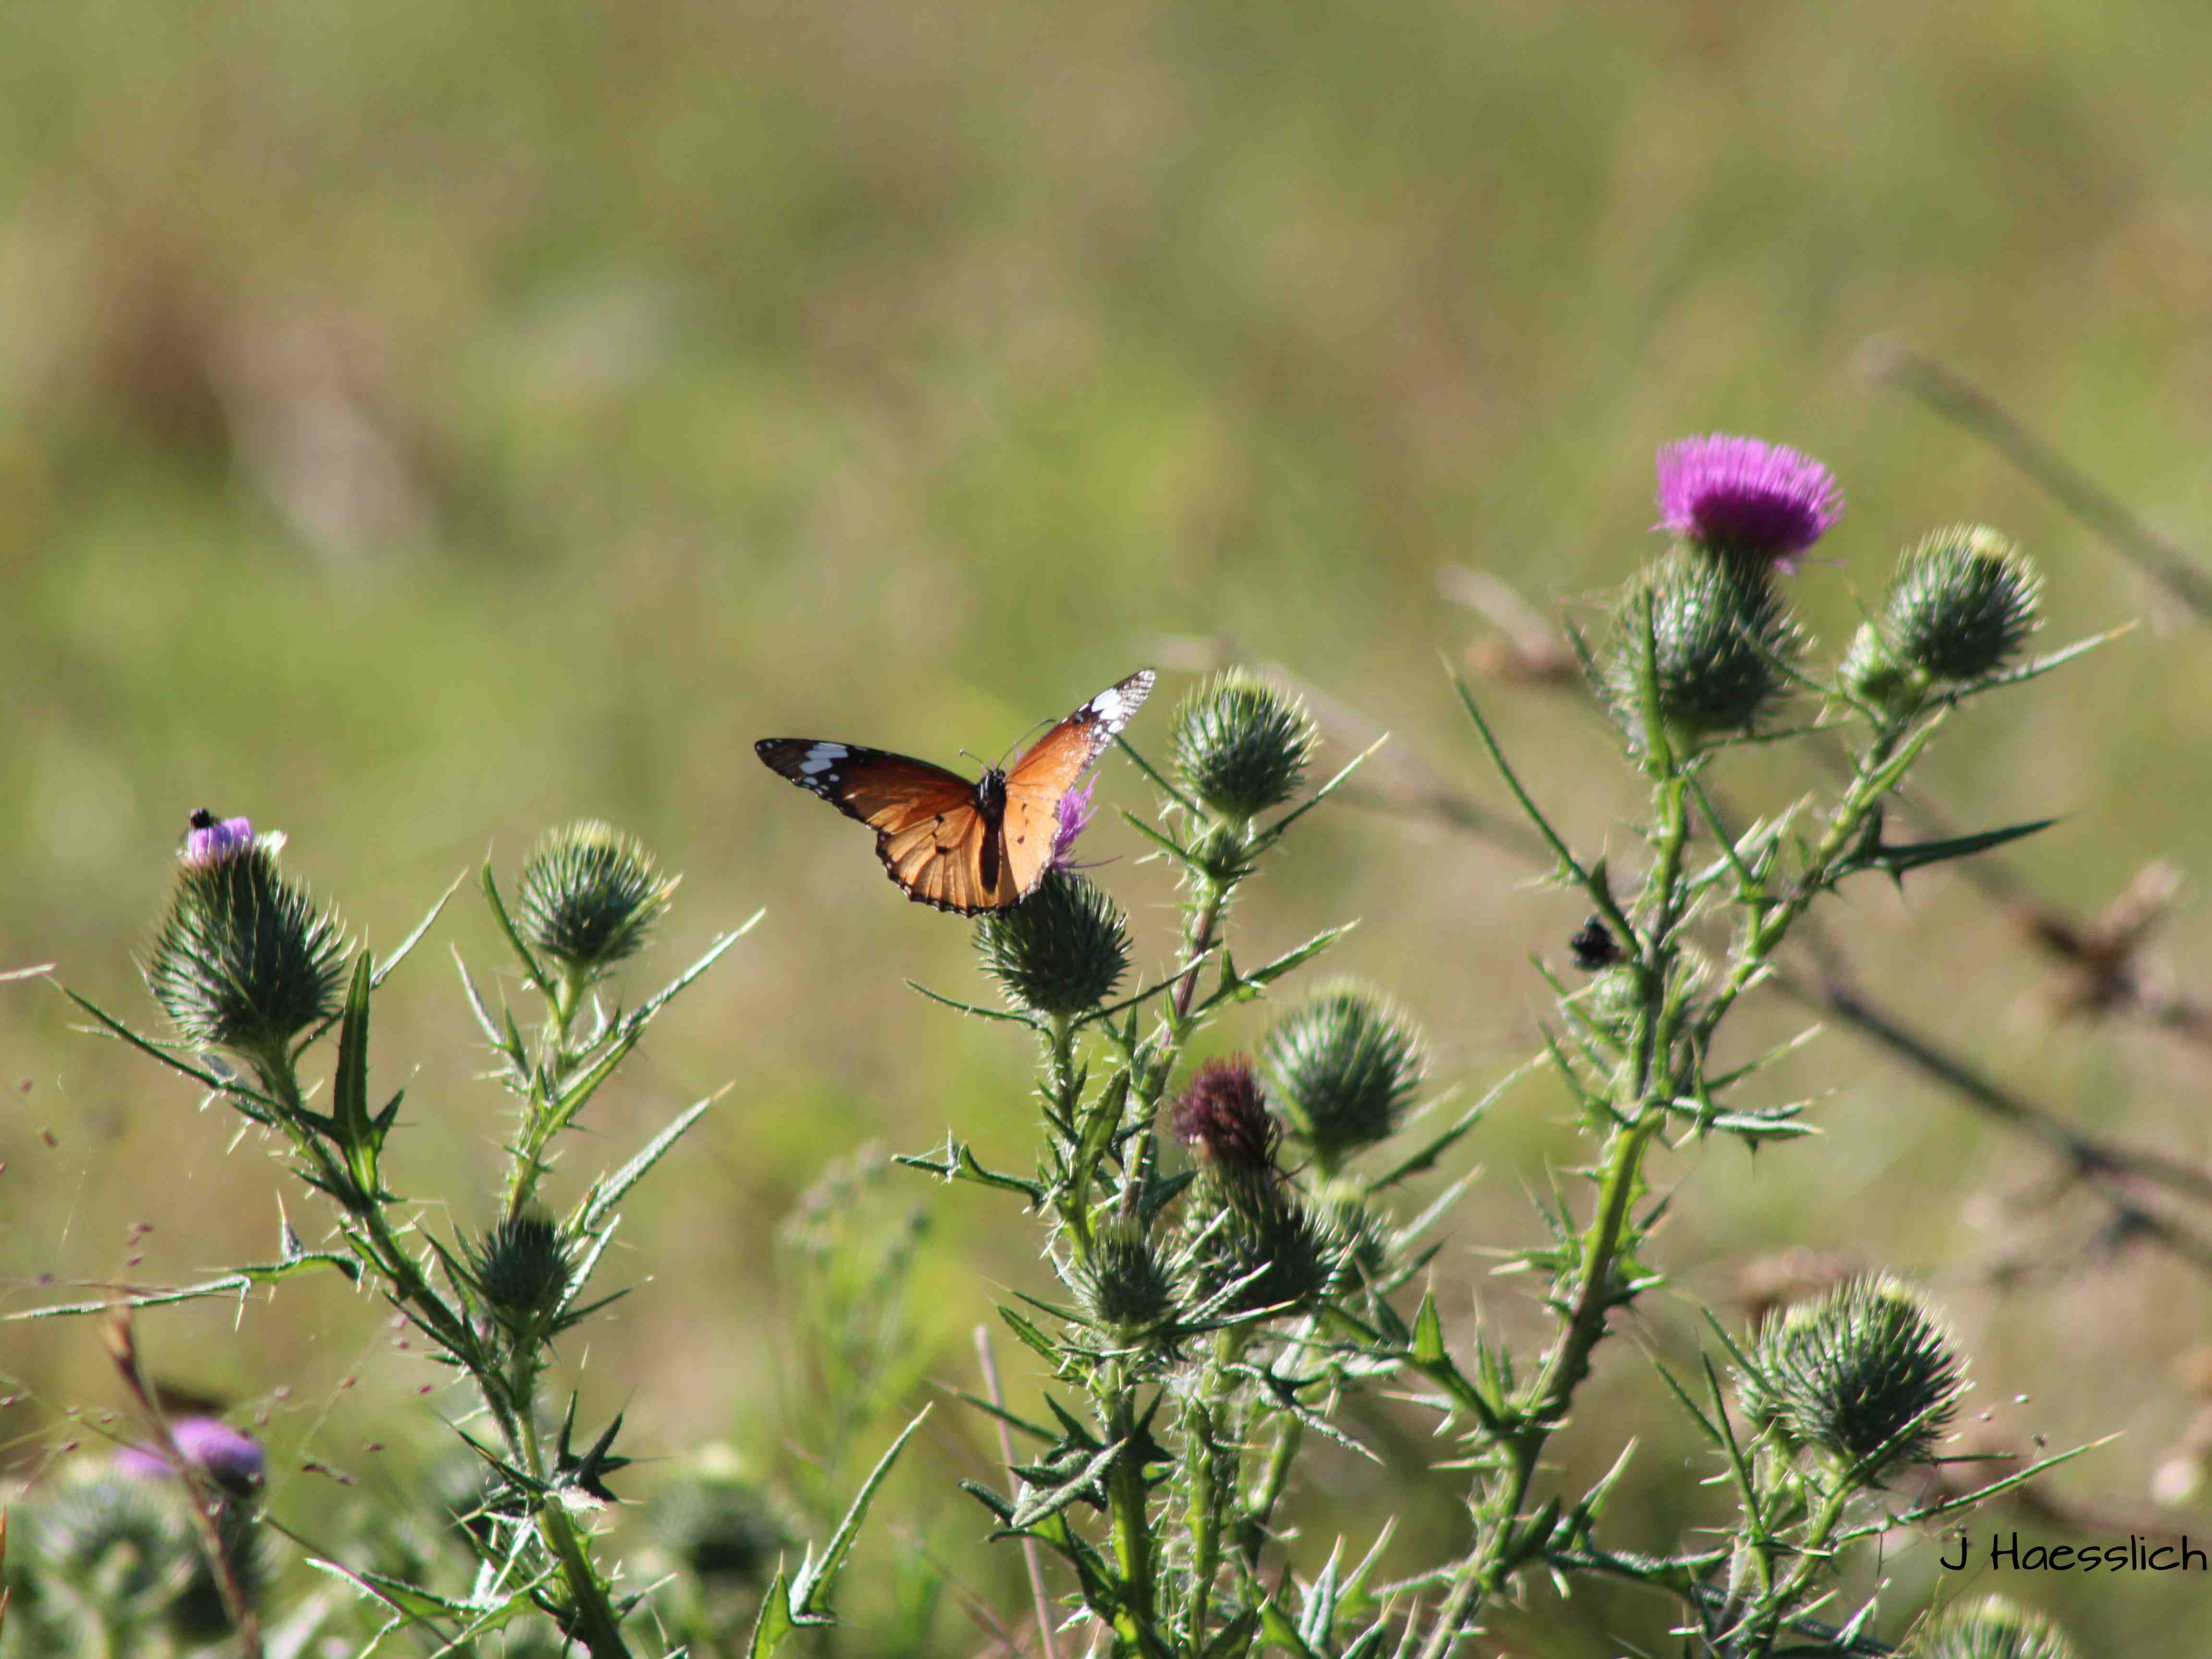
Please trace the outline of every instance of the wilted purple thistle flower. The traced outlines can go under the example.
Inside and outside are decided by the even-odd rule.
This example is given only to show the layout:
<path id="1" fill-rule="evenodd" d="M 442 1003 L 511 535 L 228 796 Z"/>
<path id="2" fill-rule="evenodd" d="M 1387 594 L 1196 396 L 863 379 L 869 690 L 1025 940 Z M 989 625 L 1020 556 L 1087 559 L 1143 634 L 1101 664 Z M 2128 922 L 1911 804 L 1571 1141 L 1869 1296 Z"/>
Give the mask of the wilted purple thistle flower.
<path id="1" fill-rule="evenodd" d="M 1795 569 L 1796 556 L 1813 545 L 1840 517 L 1844 503 L 1832 476 L 1823 464 L 1800 451 L 1743 436 L 1715 434 L 1662 447 L 1656 458 L 1660 526 L 1710 550 L 1771 562 L 1785 573 Z"/>
<path id="2" fill-rule="evenodd" d="M 239 1496 L 259 1487 L 265 1474 L 265 1452 L 260 1443 L 212 1416 L 195 1415 L 177 1419 L 169 1424 L 170 1434 L 182 1456 L 221 1488 Z M 158 1450 L 130 1445 L 117 1450 L 113 1462 L 118 1472 L 140 1478 L 167 1478 L 177 1472 Z"/>
<path id="3" fill-rule="evenodd" d="M 212 864 L 252 844 L 253 834 L 250 820 L 244 816 L 219 821 L 206 808 L 200 808 L 191 814 L 187 840 L 180 855 L 186 864 L 198 867 Z"/>
<path id="4" fill-rule="evenodd" d="M 1053 867 L 1065 869 L 1077 868 L 1069 857 L 1076 841 L 1096 814 L 1091 800 L 1096 788 L 1095 780 L 1071 788 L 1060 798 L 1051 860 Z"/>
<path id="5" fill-rule="evenodd" d="M 1215 1180 L 1225 1200 L 1255 1220 L 1273 1212 L 1278 1173 L 1273 1164 L 1282 1133 L 1280 1121 L 1267 1109 L 1256 1074 L 1247 1058 L 1238 1055 L 1204 1062 L 1174 1108 L 1172 1127 L 1180 1141 L 1191 1148 Z"/>

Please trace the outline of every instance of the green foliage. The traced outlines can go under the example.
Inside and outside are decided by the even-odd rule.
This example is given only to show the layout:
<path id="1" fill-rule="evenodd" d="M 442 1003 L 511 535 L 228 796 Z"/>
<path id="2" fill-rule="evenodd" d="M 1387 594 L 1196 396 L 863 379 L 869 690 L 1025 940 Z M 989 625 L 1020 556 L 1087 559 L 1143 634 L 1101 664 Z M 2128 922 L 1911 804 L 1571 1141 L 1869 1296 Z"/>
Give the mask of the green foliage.
<path id="1" fill-rule="evenodd" d="M 617 1500 L 609 1481 L 632 1462 L 615 1451 L 621 1413 L 586 1439 L 572 1391 L 554 1433 L 542 1385 L 553 1341 L 614 1297 L 580 1301 L 621 1219 L 618 1206 L 706 1109 L 696 1104 L 627 1164 L 595 1181 L 566 1223 L 536 1201 L 559 1138 L 639 1042 L 651 1021 L 745 931 L 724 935 L 672 983 L 619 1017 L 587 1000 L 590 985 L 643 945 L 675 888 L 636 842 L 599 823 L 583 823 L 547 837 L 525 871 L 512 915 L 488 866 L 480 885 L 538 1011 L 530 1032 L 511 1006 L 491 1007 L 463 967 L 463 988 L 518 1114 L 498 1220 L 477 1239 L 448 1242 L 428 1231 L 383 1184 L 380 1159 L 398 1122 L 399 1095 L 377 1109 L 369 1097 L 371 1006 L 377 989 L 430 924 L 380 964 L 361 952 L 338 999 L 344 958 L 337 922 L 275 872 L 276 837 L 239 842 L 199 819 L 148 970 L 157 994 L 188 1034 L 248 1057 L 257 1082 L 204 1068 L 76 996 L 107 1031 L 200 1084 L 284 1146 L 293 1174 L 331 1200 L 339 1249 L 310 1254 L 286 1225 L 285 1261 L 152 1298 L 167 1303 L 222 1293 L 313 1260 L 329 1260 L 376 1288 L 433 1357 L 467 1379 L 479 1407 L 455 1428 L 479 1471 L 466 1490 L 446 1492 L 441 1542 L 476 1558 L 473 1584 L 437 1583 L 434 1549 L 396 1572 L 313 1557 L 386 1616 L 374 1638 L 407 1625 L 451 1646 L 528 1620 L 598 1659 L 629 1659 L 634 1596 L 619 1595 L 580 1517 Z M 101 1644 L 159 1619 L 197 1641 L 225 1635 L 267 1588 L 264 1548 L 244 1499 L 199 1514 L 190 1502 L 147 1483 L 114 1482 L 58 1495 L 37 1510 L 29 1553 L 40 1569 L 33 1624 L 74 1620 Z M 819 1559 L 811 1554 L 787 1583 L 780 1577 L 753 1650 L 772 1652 L 781 1630 L 834 1624 L 825 1601 L 893 1447 Z M 722 1572 L 729 1543 L 749 1525 L 727 1502 L 712 1516 L 696 1506 L 683 1557 L 696 1576 Z M 313 1109 L 300 1062 L 335 1023 L 327 1113 Z M 145 1410 L 152 1413 L 126 1323 L 111 1346 Z"/>

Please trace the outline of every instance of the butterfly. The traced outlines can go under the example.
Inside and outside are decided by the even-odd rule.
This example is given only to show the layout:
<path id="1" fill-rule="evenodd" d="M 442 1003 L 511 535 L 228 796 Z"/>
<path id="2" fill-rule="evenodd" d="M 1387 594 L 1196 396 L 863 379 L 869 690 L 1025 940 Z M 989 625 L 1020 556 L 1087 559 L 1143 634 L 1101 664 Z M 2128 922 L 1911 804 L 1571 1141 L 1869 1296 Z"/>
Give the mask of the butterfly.
<path id="1" fill-rule="evenodd" d="M 1121 680 L 1083 704 L 1005 769 L 988 768 L 976 781 L 914 757 L 837 742 L 801 738 L 764 738 L 755 744 L 763 763 L 877 831 L 877 853 L 891 880 L 913 901 L 963 915 L 1008 908 L 1031 895 L 1051 867 L 1062 799 L 1142 705 L 1154 686 L 1154 672 L 1145 669 Z"/>

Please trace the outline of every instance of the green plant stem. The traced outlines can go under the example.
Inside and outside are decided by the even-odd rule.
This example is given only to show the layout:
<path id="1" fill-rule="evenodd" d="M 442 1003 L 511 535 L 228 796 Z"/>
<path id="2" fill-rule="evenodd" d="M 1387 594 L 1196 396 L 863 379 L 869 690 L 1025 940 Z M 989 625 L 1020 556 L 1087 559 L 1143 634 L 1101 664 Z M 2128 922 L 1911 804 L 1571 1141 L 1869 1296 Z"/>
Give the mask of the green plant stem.
<path id="1" fill-rule="evenodd" d="M 619 1630 L 618 1621 L 577 1527 L 557 1496 L 538 1503 L 536 1522 L 539 1535 L 559 1563 L 568 1595 L 570 1618 L 567 1632 L 596 1659 L 629 1659 L 629 1650 Z M 532 1480 L 542 1486 L 546 1480 L 543 1452 L 534 1422 L 532 1367 L 519 1355 L 516 1362 L 517 1419 L 520 1433 L 516 1449 Z"/>
<path id="2" fill-rule="evenodd" d="M 1119 1639 L 1117 1652 L 1143 1656 L 1153 1650 L 1150 1634 L 1156 1620 L 1154 1569 L 1144 1475 L 1129 1447 L 1134 1437 L 1134 1388 L 1120 1364 L 1109 1364 L 1100 1370 L 1097 1393 L 1108 1434 L 1124 1444 L 1124 1453 L 1114 1460 L 1107 1473 L 1108 1508 L 1118 1571 L 1117 1604 L 1112 1610 L 1112 1621 Z"/>
<path id="3" fill-rule="evenodd" d="M 1183 959 L 1192 963 L 1170 997 L 1156 1059 L 1142 1079 L 1138 1109 L 1144 1127 L 1133 1144 L 1119 1206 L 1123 1219 L 1133 1218 L 1137 1213 L 1154 1150 L 1158 1103 L 1190 1031 L 1190 1009 L 1194 998 L 1201 957 L 1210 948 L 1236 884 L 1208 874 L 1200 874 L 1192 921 L 1186 937 Z"/>
<path id="4" fill-rule="evenodd" d="M 1502 1445 L 1506 1464 L 1478 1507 L 1483 1522 L 1474 1550 L 1462 1563 L 1421 1659 L 1444 1659 L 1456 1644 L 1458 1629 L 1481 1595 L 1495 1591 L 1544 1540 L 1523 1535 L 1518 1524 L 1549 1437 L 1567 1420 L 1575 1392 L 1590 1370 L 1590 1355 L 1605 1334 L 1617 1261 L 1628 1235 L 1644 1155 L 1667 1117 L 1662 1103 L 1677 1091 L 1673 981 L 1684 902 L 1682 863 L 1688 835 L 1687 779 L 1667 742 L 1657 709 L 1647 611 L 1644 669 L 1648 767 L 1656 779 L 1655 809 L 1659 826 L 1656 855 L 1646 882 L 1643 908 L 1649 915 L 1638 963 L 1641 1002 L 1632 1063 L 1615 1090 L 1625 1127 L 1616 1129 L 1604 1164 L 1596 1208 L 1582 1241 L 1580 1265 L 1560 1335 Z"/>
<path id="5" fill-rule="evenodd" d="M 1296 1418 L 1285 1416 L 1259 1483 L 1251 1496 L 1243 1528 L 1243 1548 L 1249 1571 L 1255 1574 L 1269 1526 L 1302 1445 L 1304 1426 Z"/>
<path id="6" fill-rule="evenodd" d="M 538 1062 L 521 1111 L 521 1122 L 508 1177 L 506 1212 L 510 1220 L 520 1215 L 532 1199 L 545 1167 L 542 1156 L 553 1126 L 547 1120 L 551 1102 L 557 1097 L 573 1062 L 569 1044 L 574 1019 L 589 981 L 581 969 L 570 969 L 554 979 L 547 993 L 549 1013 L 541 1034 Z"/>
<path id="7" fill-rule="evenodd" d="M 440 1296 L 392 1226 L 386 1206 L 377 1194 L 358 1193 L 331 1153 L 303 1124 L 304 1097 L 295 1067 L 288 1062 L 264 1079 L 286 1109 L 283 1122 L 297 1152 L 341 1204 L 348 1219 L 347 1234 L 365 1266 L 383 1276 L 387 1295 L 471 1371 L 510 1452 L 534 1480 L 544 1482 L 544 1468 L 534 1424 L 534 1378 L 525 1356 L 517 1357 L 515 1378 L 503 1379 L 487 1367 L 482 1347 L 465 1321 Z M 628 1659 L 629 1650 L 619 1633 L 616 1616 L 574 1522 L 556 1498 L 540 1505 L 539 1532 L 560 1564 L 575 1620 L 574 1635 L 597 1659 Z M 527 1153 L 518 1150 L 519 1165 Z"/>
<path id="8" fill-rule="evenodd" d="M 1774 1643 L 1790 1617 L 1790 1613 L 1829 1557 L 1829 1541 L 1840 1522 L 1853 1489 L 1847 1482 L 1840 1481 L 1808 1525 L 1802 1541 L 1793 1549 L 1797 1563 L 1778 1585 L 1768 1576 L 1748 1617 L 1745 1638 L 1730 1650 L 1742 1659 L 1767 1659 Z"/>
<path id="9" fill-rule="evenodd" d="M 1790 928 L 1832 878 L 1832 866 L 1863 830 L 1870 814 L 1897 781 L 1900 750 L 1908 763 L 1936 724 L 1932 720 L 1922 726 L 1908 744 L 1903 727 L 1892 727 L 1878 733 L 1856 767 L 1853 779 L 1799 878 L 1782 898 L 1770 906 L 1754 906 L 1727 980 L 1715 994 L 1695 1022 L 1694 1040 L 1701 1050 L 1741 994 L 1758 978 Z"/>
<path id="10" fill-rule="evenodd" d="M 1189 1485 L 1187 1521 L 1191 1542 L 1190 1596 L 1184 1626 L 1184 1644 L 1193 1654 L 1204 1654 L 1207 1644 L 1211 1590 L 1219 1561 L 1220 1510 L 1220 1462 L 1224 1454 L 1216 1443 L 1215 1426 L 1208 1397 L 1218 1397 L 1218 1376 L 1210 1369 L 1205 1383 L 1188 1406 L 1185 1414 L 1186 1457 Z"/>

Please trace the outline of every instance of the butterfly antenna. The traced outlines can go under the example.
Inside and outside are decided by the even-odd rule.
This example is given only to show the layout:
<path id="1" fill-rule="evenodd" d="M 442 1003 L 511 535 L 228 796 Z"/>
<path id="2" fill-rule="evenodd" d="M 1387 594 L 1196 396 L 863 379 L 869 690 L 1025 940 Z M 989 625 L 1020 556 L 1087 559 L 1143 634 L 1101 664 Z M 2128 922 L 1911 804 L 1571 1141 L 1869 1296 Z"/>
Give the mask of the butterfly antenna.
<path id="1" fill-rule="evenodd" d="M 1036 734 L 1041 728 L 1049 728 L 1057 723 L 1049 719 L 1038 720 L 1024 732 L 1024 736 L 1006 750 L 1001 760 L 1000 769 L 1005 769 L 1008 760 L 1024 751 L 1030 739 Z"/>

